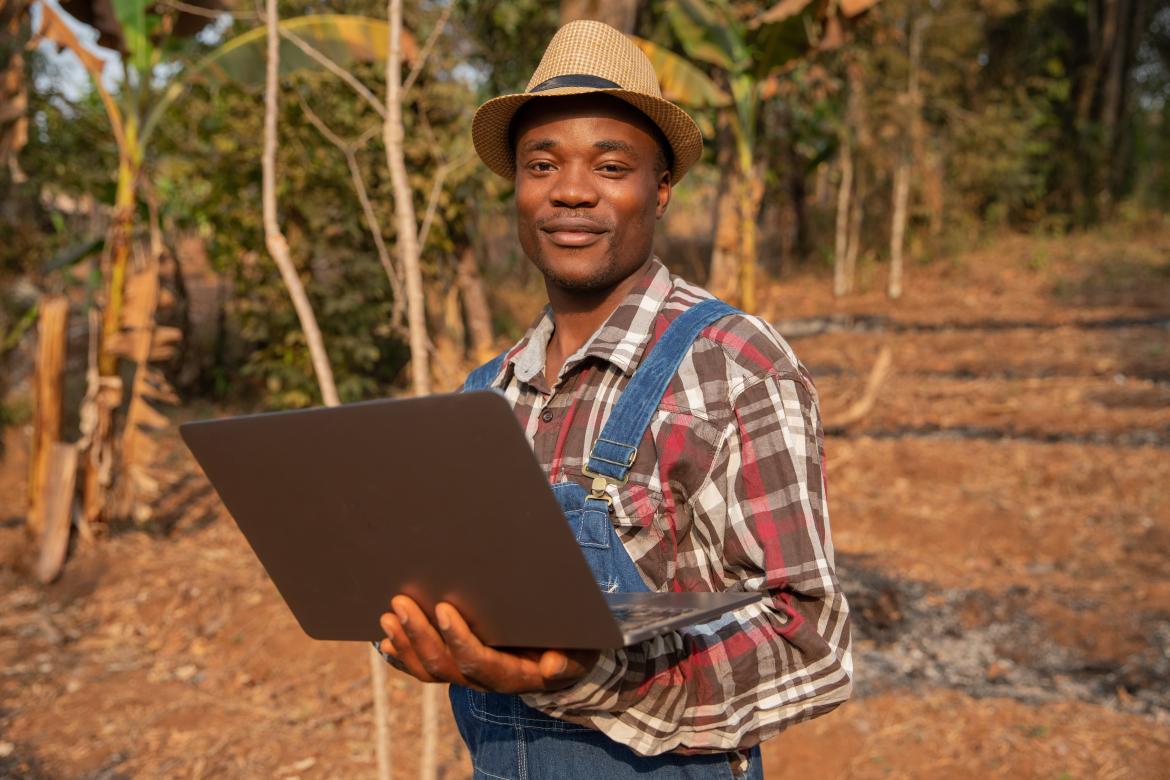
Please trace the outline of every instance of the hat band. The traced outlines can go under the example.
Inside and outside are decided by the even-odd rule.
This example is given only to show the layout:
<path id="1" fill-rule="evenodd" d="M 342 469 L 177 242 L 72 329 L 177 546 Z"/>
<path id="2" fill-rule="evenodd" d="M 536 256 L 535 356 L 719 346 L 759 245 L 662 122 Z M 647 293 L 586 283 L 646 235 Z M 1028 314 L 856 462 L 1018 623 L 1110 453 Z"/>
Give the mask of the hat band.
<path id="1" fill-rule="evenodd" d="M 621 89 L 620 85 L 607 79 L 593 75 L 585 74 L 570 74 L 551 78 L 532 88 L 528 91 L 531 93 L 566 87 L 578 87 L 602 89 Z"/>

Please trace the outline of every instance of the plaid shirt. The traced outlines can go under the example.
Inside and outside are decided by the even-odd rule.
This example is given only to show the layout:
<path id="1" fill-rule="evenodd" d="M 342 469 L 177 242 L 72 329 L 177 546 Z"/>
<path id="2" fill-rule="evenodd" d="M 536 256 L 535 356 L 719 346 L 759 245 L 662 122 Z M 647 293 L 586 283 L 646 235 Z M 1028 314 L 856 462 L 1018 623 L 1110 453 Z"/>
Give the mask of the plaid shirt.
<path id="1" fill-rule="evenodd" d="M 627 485 L 609 485 L 617 531 L 648 587 L 660 591 L 756 590 L 767 594 L 765 599 L 708 624 L 676 631 L 632 647 L 603 653 L 590 674 L 566 690 L 523 696 L 526 703 L 553 716 L 594 727 L 643 755 L 679 749 L 701 752 L 750 748 L 793 723 L 830 711 L 850 696 L 852 671 L 848 609 L 835 575 L 823 466 L 823 437 L 813 383 L 787 344 L 765 320 L 737 314 L 707 326 L 684 359 L 645 434 Z M 504 391 L 551 483 L 570 479 L 589 485 L 581 470 L 591 446 L 641 359 L 677 314 L 711 294 L 674 276 L 655 258 L 633 290 L 589 341 L 565 362 L 553 384 L 544 376 L 545 350 L 554 327 L 548 308 L 508 355 L 492 385 Z"/>

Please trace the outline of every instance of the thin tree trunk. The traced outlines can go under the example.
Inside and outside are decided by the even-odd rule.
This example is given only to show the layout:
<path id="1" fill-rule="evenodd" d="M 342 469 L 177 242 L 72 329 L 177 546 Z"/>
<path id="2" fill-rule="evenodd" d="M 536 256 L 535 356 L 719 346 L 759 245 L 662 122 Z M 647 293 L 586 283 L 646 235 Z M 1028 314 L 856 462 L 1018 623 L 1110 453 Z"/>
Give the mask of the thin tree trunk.
<path id="1" fill-rule="evenodd" d="M 929 23 L 929 15 L 912 20 L 909 39 L 909 70 L 906 103 L 908 137 L 901 140 L 894 176 L 893 193 L 893 208 L 890 245 L 890 269 L 887 290 L 890 299 L 900 299 L 903 289 L 904 249 L 911 174 L 914 162 L 913 150 L 920 137 L 920 110 L 919 69 L 923 31 Z"/>
<path id="2" fill-rule="evenodd" d="M 835 227 L 834 266 L 834 295 L 839 297 L 845 295 L 849 289 L 846 267 L 846 261 L 849 245 L 849 229 L 853 180 L 853 153 L 850 132 L 845 129 L 840 158 L 841 176 L 838 192 Z"/>
<path id="3" fill-rule="evenodd" d="M 402 91 L 400 35 L 402 26 L 402 0 L 388 0 L 389 36 L 386 72 L 386 119 L 383 126 L 384 144 L 392 182 L 397 229 L 396 241 L 400 265 L 405 275 L 407 303 L 407 317 L 411 355 L 411 370 L 413 390 L 416 395 L 430 394 L 430 377 L 426 325 L 425 301 L 422 284 L 417 234 L 418 226 L 406 169 L 403 149 L 404 129 L 402 115 Z"/>
<path id="4" fill-rule="evenodd" d="M 405 275 L 407 302 L 407 318 L 411 357 L 412 387 L 415 395 L 428 395 L 431 390 L 425 303 L 421 274 L 418 238 L 418 225 L 406 170 L 403 147 L 404 129 L 402 114 L 402 85 L 400 40 L 402 24 L 402 0 L 388 0 L 389 35 L 386 74 L 386 118 L 383 124 L 383 138 L 393 189 L 397 231 L 396 240 L 400 265 Z M 432 780 L 436 775 L 438 685 L 422 685 L 422 736 L 420 776 L 423 780 Z"/>
<path id="5" fill-rule="evenodd" d="M 852 294 L 855 290 L 856 270 L 860 247 L 861 232 L 864 216 L 862 191 L 863 169 L 856 169 L 854 173 L 854 185 L 855 191 L 851 200 L 850 218 L 848 244 L 845 261 L 846 294 Z"/>
<path id="6" fill-rule="evenodd" d="M 276 0 L 266 0 L 267 53 L 262 165 L 263 181 L 263 218 L 266 244 L 292 300 L 309 349 L 322 399 L 326 406 L 337 406 L 339 402 L 334 380 L 319 328 L 306 293 L 289 254 L 287 241 L 279 228 L 276 199 L 276 161 L 277 141 L 279 50 L 280 41 Z M 375 742 L 380 780 L 391 780 L 390 742 L 384 661 L 372 645 L 367 651 L 371 672 L 371 691 L 375 712 Z"/>
<path id="7" fill-rule="evenodd" d="M 716 205 L 716 218 L 714 242 L 706 286 L 714 295 L 725 298 L 733 292 L 739 241 L 738 192 L 740 188 L 740 173 L 735 163 L 735 143 L 730 124 L 730 110 L 724 109 L 719 112 L 716 140 L 716 163 L 720 173 Z"/>
<path id="8" fill-rule="evenodd" d="M 890 265 L 887 293 L 891 299 L 900 299 L 903 288 L 903 254 L 909 190 L 910 169 L 911 165 L 908 153 L 903 149 L 899 156 L 894 174 L 893 195 L 893 211 L 891 228 Z"/>
<path id="9" fill-rule="evenodd" d="M 739 244 L 738 258 L 739 304 L 743 310 L 750 313 L 755 311 L 757 304 L 756 288 L 757 264 L 757 213 L 763 189 L 762 176 L 749 169 L 741 173 L 740 186 L 737 200 L 739 228 L 738 232 Z"/>
<path id="10" fill-rule="evenodd" d="M 375 725 L 375 739 L 378 773 L 378 780 L 392 780 L 391 745 L 391 737 L 389 721 L 389 705 L 386 691 L 387 677 L 385 660 L 372 645 L 367 652 L 370 670 L 371 690 L 374 705 Z"/>
<path id="11" fill-rule="evenodd" d="M 488 303 L 485 285 L 479 271 L 474 247 L 466 246 L 461 251 L 458 262 L 456 280 L 460 290 L 469 334 L 469 349 L 472 358 L 477 364 L 485 362 L 493 356 L 493 333 L 490 307 Z"/>
<path id="12" fill-rule="evenodd" d="M 277 145 L 279 46 L 280 41 L 276 0 L 266 0 L 267 54 L 264 132 L 262 162 L 263 190 L 262 194 L 263 220 L 266 246 L 276 265 L 291 299 L 306 340 L 324 404 L 328 406 L 338 405 L 339 401 L 332 372 L 319 327 L 302 283 L 290 257 L 287 240 L 279 228 L 276 199 L 276 157 Z"/>
<path id="13" fill-rule="evenodd" d="M 1098 181 L 1099 201 L 1103 211 L 1108 212 L 1112 204 L 1111 174 L 1116 147 L 1117 131 L 1123 112 L 1124 83 L 1128 70 L 1127 65 L 1129 50 L 1128 40 L 1130 33 L 1129 27 L 1132 6 L 1129 0 L 1116 0 L 1114 5 L 1116 19 L 1114 23 L 1116 31 L 1111 48 L 1108 52 L 1108 65 L 1105 76 L 1105 83 L 1100 114 L 1100 123 L 1103 133 Z"/>

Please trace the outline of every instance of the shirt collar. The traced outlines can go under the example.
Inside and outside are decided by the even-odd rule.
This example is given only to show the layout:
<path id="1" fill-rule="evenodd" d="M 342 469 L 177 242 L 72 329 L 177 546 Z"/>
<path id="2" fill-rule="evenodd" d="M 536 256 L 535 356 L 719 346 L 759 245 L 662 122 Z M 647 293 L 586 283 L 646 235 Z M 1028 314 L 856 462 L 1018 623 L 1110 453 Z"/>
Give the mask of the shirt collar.
<path id="1" fill-rule="evenodd" d="M 562 375 L 587 357 L 597 357 L 612 364 L 628 376 L 634 372 L 643 348 L 652 334 L 655 321 L 673 286 L 669 270 L 656 258 L 652 258 L 648 266 L 632 289 L 601 326 L 580 349 L 566 360 L 561 370 Z M 554 329 L 551 308 L 547 306 L 508 360 L 513 364 L 515 378 L 527 383 L 544 371 L 546 349 Z M 555 384 L 555 378 L 547 378 L 551 384 Z"/>

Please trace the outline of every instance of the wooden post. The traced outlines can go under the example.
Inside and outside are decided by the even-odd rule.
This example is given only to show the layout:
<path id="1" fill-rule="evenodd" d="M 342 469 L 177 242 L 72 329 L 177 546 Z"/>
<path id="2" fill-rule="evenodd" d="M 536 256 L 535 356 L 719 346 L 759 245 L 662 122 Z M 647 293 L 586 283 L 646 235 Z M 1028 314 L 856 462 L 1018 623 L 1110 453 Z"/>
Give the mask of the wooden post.
<path id="1" fill-rule="evenodd" d="M 75 444 L 53 442 L 51 446 L 41 504 L 43 512 L 43 530 L 40 536 L 40 549 L 35 571 L 40 582 L 48 583 L 55 579 L 60 572 L 66 557 L 71 526 L 77 468 L 77 449 Z"/>
<path id="2" fill-rule="evenodd" d="M 35 408 L 34 435 L 28 487 L 29 491 L 29 510 L 27 526 L 32 538 L 39 539 L 44 526 L 43 497 L 45 484 L 49 474 L 49 463 L 53 444 L 60 439 L 62 410 L 62 387 L 67 338 L 68 302 L 64 295 L 44 298 L 40 305 L 35 373 Z"/>

